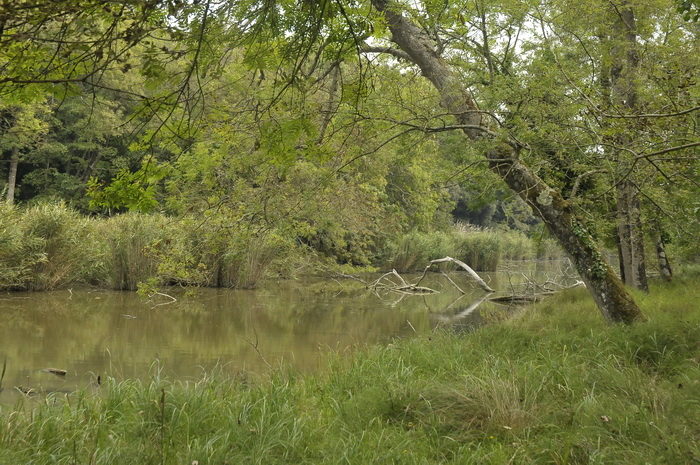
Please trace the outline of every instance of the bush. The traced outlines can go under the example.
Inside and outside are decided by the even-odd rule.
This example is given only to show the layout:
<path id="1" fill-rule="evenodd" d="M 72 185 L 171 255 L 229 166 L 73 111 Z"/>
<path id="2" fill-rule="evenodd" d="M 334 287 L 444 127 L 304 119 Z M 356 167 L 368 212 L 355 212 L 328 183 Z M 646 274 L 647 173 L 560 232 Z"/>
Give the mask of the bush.
<path id="1" fill-rule="evenodd" d="M 94 222 L 81 216 L 63 204 L 42 203 L 22 211 L 10 206 L 2 206 L 2 214 L 0 236 L 0 288 L 23 290 L 49 290 L 68 284 L 89 279 L 99 266 L 99 254 L 94 237 Z"/>

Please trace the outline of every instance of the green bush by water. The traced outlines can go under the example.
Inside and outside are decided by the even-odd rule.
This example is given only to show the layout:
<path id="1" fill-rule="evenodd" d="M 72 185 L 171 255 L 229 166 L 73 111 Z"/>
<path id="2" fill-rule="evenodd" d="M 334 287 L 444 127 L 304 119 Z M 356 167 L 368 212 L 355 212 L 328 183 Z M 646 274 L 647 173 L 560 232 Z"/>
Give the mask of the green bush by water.
<path id="1" fill-rule="evenodd" d="M 24 209 L 0 204 L 0 289 L 15 290 L 48 290 L 75 284 L 90 284 L 116 289 L 135 290 L 145 283 L 149 288 L 174 284 L 250 288 L 255 287 L 268 271 L 295 253 L 289 242 L 269 231 L 255 233 L 240 227 L 224 226 L 228 220 L 224 217 L 209 221 L 193 218 L 170 218 L 164 215 L 132 213 L 97 219 L 84 217 L 62 204 L 47 203 Z"/>
<path id="2" fill-rule="evenodd" d="M 35 290 L 44 290 L 53 289 L 66 283 L 89 279 L 99 266 L 99 251 L 95 235 L 94 221 L 83 217 L 61 204 L 42 203 L 22 211 L 7 205 L 0 206 L 0 289 Z"/>
<path id="3" fill-rule="evenodd" d="M 337 354 L 319 374 L 301 377 L 286 369 L 273 370 L 265 379 L 254 382 L 221 370 L 195 383 L 167 382 L 157 372 L 149 382 L 112 380 L 79 393 L 53 396 L 41 401 L 29 399 L 0 409 L 0 463 L 128 463 L 151 464 L 294 463 L 317 464 L 415 463 L 614 464 L 688 464 L 700 461 L 700 310 L 697 303 L 698 277 L 685 277 L 677 284 L 654 286 L 650 295 L 637 295 L 650 321 L 630 326 L 606 325 L 585 290 L 572 290 L 522 311 L 514 318 L 465 335 L 445 330 L 349 354 Z"/>

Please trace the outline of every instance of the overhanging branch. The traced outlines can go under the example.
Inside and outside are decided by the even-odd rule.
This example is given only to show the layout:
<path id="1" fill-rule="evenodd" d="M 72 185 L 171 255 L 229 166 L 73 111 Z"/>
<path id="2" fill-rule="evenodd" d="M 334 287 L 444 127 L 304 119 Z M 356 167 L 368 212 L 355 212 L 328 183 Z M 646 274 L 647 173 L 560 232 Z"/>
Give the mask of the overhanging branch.
<path id="1" fill-rule="evenodd" d="M 401 50 L 390 47 L 386 47 L 372 46 L 366 45 L 361 48 L 362 53 L 382 53 L 391 55 L 395 57 L 409 62 L 414 64 L 414 62 L 409 55 Z"/>

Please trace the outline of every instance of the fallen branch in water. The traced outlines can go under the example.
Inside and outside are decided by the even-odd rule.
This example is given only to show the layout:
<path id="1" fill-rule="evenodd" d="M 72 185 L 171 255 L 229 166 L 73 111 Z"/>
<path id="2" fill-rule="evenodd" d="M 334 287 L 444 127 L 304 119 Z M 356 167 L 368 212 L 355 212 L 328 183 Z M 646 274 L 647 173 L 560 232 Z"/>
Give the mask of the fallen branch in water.
<path id="1" fill-rule="evenodd" d="M 177 302 L 176 298 L 170 295 L 156 291 L 152 294 L 149 295 L 150 300 L 147 302 L 154 303 L 152 299 L 156 295 L 162 296 L 171 299 L 171 300 L 167 302 L 163 302 L 156 304 L 154 304 L 151 308 L 151 309 L 155 308 L 159 306 L 171 304 Z"/>
<path id="2" fill-rule="evenodd" d="M 537 292 L 521 294 L 512 294 L 510 295 L 494 297 L 488 300 L 496 303 L 511 304 L 526 304 L 538 302 L 561 291 L 584 285 L 582 281 L 578 280 L 573 284 L 566 286 L 556 283 L 555 284 L 560 288 L 556 290 L 545 290 L 542 292 Z M 552 284 L 549 280 L 545 285 Z"/>
<path id="3" fill-rule="evenodd" d="M 386 290 L 409 294 L 429 294 L 439 292 L 430 288 L 418 286 L 417 284 L 407 283 L 395 269 L 392 269 L 392 271 L 384 274 L 367 287 L 373 290 Z M 397 283 L 388 278 L 392 276 L 397 278 L 399 282 Z"/>
<path id="4" fill-rule="evenodd" d="M 388 290 L 411 294 L 427 294 L 439 292 L 430 288 L 424 287 L 419 285 L 425 277 L 430 268 L 441 263 L 450 262 L 455 263 L 470 274 L 483 290 L 490 293 L 494 292 L 478 274 L 466 264 L 459 260 L 449 257 L 433 260 L 425 268 L 420 278 L 414 283 L 407 283 L 395 269 L 381 276 L 368 287 L 373 290 Z M 447 279 L 461 294 L 466 294 L 446 273 L 441 272 Z M 398 282 L 391 280 L 390 277 L 396 277 Z"/>
<path id="5" fill-rule="evenodd" d="M 485 281 L 471 268 L 463 262 L 457 259 L 448 256 L 443 258 L 439 259 L 432 260 L 428 266 L 424 269 L 423 276 L 419 279 L 418 284 L 421 281 L 429 269 L 433 266 L 437 264 L 443 263 L 450 262 L 454 263 L 459 266 L 470 274 L 470 275 L 484 291 L 492 293 L 496 290 L 491 289 Z M 448 279 L 460 292 L 464 293 L 452 280 L 448 278 Z"/>

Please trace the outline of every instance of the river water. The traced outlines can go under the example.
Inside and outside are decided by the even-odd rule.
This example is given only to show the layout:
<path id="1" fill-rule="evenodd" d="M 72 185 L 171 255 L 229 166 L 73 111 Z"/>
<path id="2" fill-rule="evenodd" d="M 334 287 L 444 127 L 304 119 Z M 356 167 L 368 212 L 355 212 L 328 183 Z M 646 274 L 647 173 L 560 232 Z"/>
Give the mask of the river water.
<path id="1" fill-rule="evenodd" d="M 391 292 L 373 292 L 357 281 L 315 280 L 268 282 L 257 290 L 198 289 L 193 296 L 180 289 L 168 289 L 150 299 L 134 293 L 91 289 L 76 289 L 37 293 L 0 293 L 0 374 L 5 366 L 0 403 L 12 402 L 22 395 L 20 390 L 36 393 L 69 392 L 111 377 L 121 380 L 134 378 L 147 379 L 158 372 L 169 379 L 196 380 L 218 368 L 228 375 L 263 372 L 286 364 L 303 373 L 321 369 L 328 351 L 347 351 L 369 344 L 386 344 L 397 338 L 425 335 L 441 326 L 462 331 L 469 331 L 509 311 L 508 307 L 485 301 L 475 306 L 486 295 L 471 283 L 466 273 L 450 273 L 452 280 L 467 293 L 463 295 L 442 275 L 432 272 L 420 284 L 441 292 L 428 295 L 408 295 Z M 508 293 L 527 276 L 537 276 L 541 282 L 556 266 L 531 262 L 516 272 L 480 273 L 492 288 Z M 65 375 L 54 375 L 50 369 L 65 370 Z"/>

